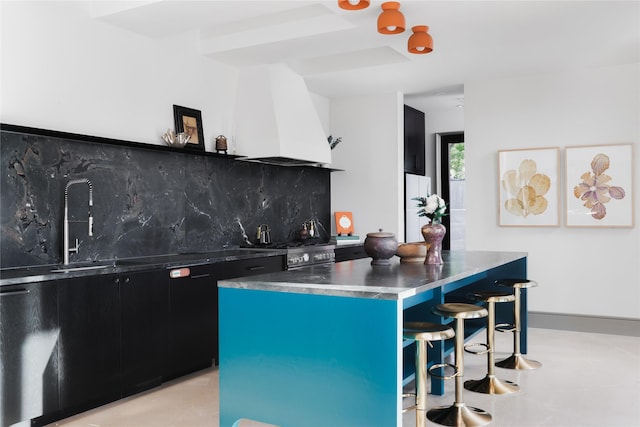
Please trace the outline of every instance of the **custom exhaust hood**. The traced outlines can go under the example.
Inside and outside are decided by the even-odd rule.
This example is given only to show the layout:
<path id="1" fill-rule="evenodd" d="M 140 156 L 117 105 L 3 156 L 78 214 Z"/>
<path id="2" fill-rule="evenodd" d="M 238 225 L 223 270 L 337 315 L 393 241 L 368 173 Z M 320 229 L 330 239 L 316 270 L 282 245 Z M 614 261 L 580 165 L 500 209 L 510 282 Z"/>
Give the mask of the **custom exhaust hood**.
<path id="1" fill-rule="evenodd" d="M 242 69 L 239 74 L 235 112 L 235 139 L 237 152 L 247 156 L 243 160 L 287 166 L 321 166 L 331 163 L 331 152 L 327 139 L 303 78 L 283 64 L 269 64 Z"/>

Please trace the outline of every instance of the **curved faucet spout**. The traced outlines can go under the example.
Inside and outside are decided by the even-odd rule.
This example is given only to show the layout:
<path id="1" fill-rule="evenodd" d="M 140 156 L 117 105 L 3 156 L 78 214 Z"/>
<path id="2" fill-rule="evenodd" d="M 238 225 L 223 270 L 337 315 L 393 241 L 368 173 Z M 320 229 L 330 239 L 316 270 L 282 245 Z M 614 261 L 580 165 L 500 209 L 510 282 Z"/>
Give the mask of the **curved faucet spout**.
<path id="1" fill-rule="evenodd" d="M 79 242 L 77 238 L 75 241 L 75 246 L 72 248 L 69 247 L 69 229 L 68 206 L 68 200 L 69 188 L 73 185 L 86 183 L 89 189 L 88 210 L 88 236 L 93 236 L 93 218 L 92 214 L 93 198 L 93 184 L 89 179 L 83 178 L 71 180 L 66 184 L 64 192 L 64 211 L 63 234 L 63 265 L 69 265 L 69 254 L 73 252 L 77 253 L 79 248 Z"/>

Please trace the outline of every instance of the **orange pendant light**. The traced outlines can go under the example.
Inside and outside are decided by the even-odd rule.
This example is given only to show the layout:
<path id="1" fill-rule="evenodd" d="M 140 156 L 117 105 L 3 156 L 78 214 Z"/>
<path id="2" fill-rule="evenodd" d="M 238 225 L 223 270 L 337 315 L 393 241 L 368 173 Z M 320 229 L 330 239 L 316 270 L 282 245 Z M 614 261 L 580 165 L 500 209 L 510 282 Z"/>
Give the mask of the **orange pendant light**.
<path id="1" fill-rule="evenodd" d="M 370 3 L 370 0 L 361 0 L 357 1 L 347 0 L 338 0 L 338 4 L 340 8 L 347 10 L 358 10 L 363 9 L 368 7 Z"/>
<path id="2" fill-rule="evenodd" d="M 416 54 L 425 54 L 429 53 L 433 51 L 433 41 L 432 37 L 428 33 L 429 26 L 415 26 L 411 28 L 413 32 L 408 41 L 408 52 Z"/>
<path id="3" fill-rule="evenodd" d="M 403 14 L 399 10 L 400 6 L 400 2 L 386 2 L 381 5 L 383 12 L 379 15 L 377 23 L 379 33 L 386 34 L 398 34 L 404 32 L 405 28 L 405 19 Z"/>

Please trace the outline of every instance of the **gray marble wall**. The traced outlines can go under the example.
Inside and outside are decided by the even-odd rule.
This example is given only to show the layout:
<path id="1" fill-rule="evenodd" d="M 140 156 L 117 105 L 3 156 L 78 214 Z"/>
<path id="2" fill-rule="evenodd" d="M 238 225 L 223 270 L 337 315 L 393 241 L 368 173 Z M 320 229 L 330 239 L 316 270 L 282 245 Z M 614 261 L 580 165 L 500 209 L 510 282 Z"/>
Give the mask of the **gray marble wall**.
<path id="1" fill-rule="evenodd" d="M 4 131 L 1 136 L 1 214 L 0 264 L 2 268 L 62 262 L 62 242 L 64 187 L 70 179 L 88 178 L 93 184 L 93 204 L 94 234 L 88 237 L 88 186 L 84 184 L 72 185 L 69 190 L 69 218 L 74 221 L 71 225 L 71 241 L 78 237 L 80 244 L 79 253 L 70 255 L 72 262 L 211 250 L 238 246 L 247 241 L 255 242 L 257 226 L 263 223 L 271 226 L 272 241 L 294 241 L 302 223 L 313 218 L 319 226 L 320 238 L 328 241 L 330 232 L 330 172 L 322 169 L 272 166 L 239 161 L 230 158 L 129 144 L 105 144 L 98 139 L 44 131 Z"/>

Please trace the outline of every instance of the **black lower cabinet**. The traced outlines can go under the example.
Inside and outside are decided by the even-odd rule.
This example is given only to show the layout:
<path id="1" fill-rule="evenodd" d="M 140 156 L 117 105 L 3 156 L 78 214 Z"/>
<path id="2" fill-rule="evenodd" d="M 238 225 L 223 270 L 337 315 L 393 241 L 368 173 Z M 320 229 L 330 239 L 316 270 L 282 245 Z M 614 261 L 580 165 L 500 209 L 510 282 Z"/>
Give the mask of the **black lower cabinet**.
<path id="1" fill-rule="evenodd" d="M 339 262 L 358 259 L 363 258 L 367 258 L 368 256 L 364 249 L 364 245 L 346 245 L 335 248 L 335 262 Z"/>
<path id="2" fill-rule="evenodd" d="M 21 421 L 57 413 L 59 406 L 58 383 L 58 335 L 57 282 L 41 282 L 27 285 L 4 286 L 0 288 L 0 426 L 9 426 Z"/>
<path id="3" fill-rule="evenodd" d="M 78 278 L 65 280 L 59 282 L 60 360 L 60 403 L 64 416 L 91 408 L 121 398 L 121 364 L 119 284 L 112 275 L 99 275 L 86 278 Z"/>
<path id="4" fill-rule="evenodd" d="M 208 367 L 212 366 L 217 352 L 217 288 L 214 265 L 209 264 L 189 267 L 190 274 L 183 277 L 170 279 L 171 320 L 170 325 L 170 357 L 169 378 L 173 378 Z"/>
<path id="5" fill-rule="evenodd" d="M 122 381 L 122 395 L 127 396 L 160 385 L 167 370 L 169 359 L 167 350 L 169 338 L 170 307 L 169 278 L 167 270 L 155 270 L 121 275 L 116 278 L 120 286 L 121 318 L 121 359 Z"/>
<path id="6" fill-rule="evenodd" d="M 68 416 L 156 386 L 162 382 L 168 363 L 167 347 L 169 327 L 169 280 L 165 270 L 155 270 L 113 275 L 102 275 L 59 281 L 60 350 L 60 404 L 63 416 Z"/>

